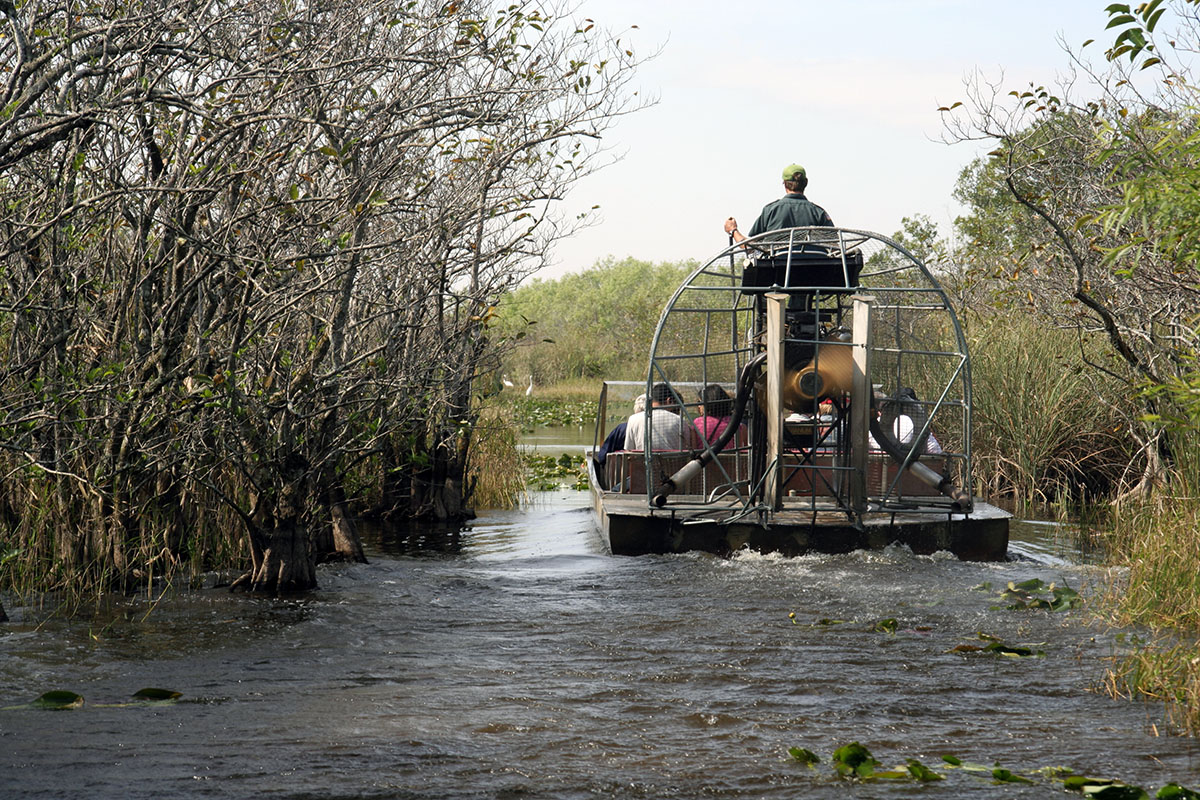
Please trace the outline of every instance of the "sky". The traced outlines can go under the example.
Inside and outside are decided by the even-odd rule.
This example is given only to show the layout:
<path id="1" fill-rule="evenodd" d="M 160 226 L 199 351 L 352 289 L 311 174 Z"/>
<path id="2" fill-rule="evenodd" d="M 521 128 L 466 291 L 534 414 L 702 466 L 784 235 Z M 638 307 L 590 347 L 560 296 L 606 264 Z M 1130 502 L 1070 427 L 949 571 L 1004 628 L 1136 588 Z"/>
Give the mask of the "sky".
<path id="1" fill-rule="evenodd" d="M 965 80 L 976 74 L 1011 89 L 1052 82 L 1070 63 L 1062 43 L 1077 48 L 1090 38 L 1103 43 L 1106 0 L 1010 0 L 1004 4 L 971 0 L 745 0 L 738 2 L 650 0 L 580 0 L 579 13 L 616 32 L 641 55 L 662 51 L 639 69 L 635 82 L 640 98 L 657 98 L 656 105 L 617 120 L 604 139 L 605 156 L 615 162 L 577 182 L 561 208 L 572 217 L 597 205 L 592 226 L 557 245 L 542 279 L 584 269 L 607 256 L 653 261 L 709 260 L 728 243 L 721 224 L 731 214 L 746 232 L 764 205 L 782 195 L 781 173 L 785 164 L 802 163 L 809 174 L 808 198 L 826 209 L 837 225 L 892 235 L 906 215 L 928 214 L 946 237 L 960 209 L 951 196 L 960 169 L 995 145 L 973 142 L 947 145 L 938 108 L 965 99 Z"/>

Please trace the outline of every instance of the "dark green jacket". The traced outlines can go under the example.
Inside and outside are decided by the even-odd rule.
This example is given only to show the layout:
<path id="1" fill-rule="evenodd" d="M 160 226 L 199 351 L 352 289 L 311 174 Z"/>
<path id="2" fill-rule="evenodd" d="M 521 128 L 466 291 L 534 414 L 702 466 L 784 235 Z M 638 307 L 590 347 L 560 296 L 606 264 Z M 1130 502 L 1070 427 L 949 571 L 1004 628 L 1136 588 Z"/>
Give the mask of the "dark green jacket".
<path id="1" fill-rule="evenodd" d="M 748 235 L 752 237 L 765 232 L 795 227 L 813 226 L 834 227 L 833 222 L 824 209 L 808 201 L 802 193 L 791 193 L 765 206 L 750 230 Z"/>

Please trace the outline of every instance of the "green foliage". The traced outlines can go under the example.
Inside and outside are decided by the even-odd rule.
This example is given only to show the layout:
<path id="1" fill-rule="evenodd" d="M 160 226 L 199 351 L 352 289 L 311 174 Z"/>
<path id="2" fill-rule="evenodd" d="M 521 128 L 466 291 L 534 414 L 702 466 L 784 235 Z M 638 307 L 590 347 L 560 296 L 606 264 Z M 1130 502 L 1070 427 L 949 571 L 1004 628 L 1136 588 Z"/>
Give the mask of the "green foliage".
<path id="1" fill-rule="evenodd" d="M 1141 70 L 1162 63 L 1155 53 L 1155 45 L 1148 38 L 1154 31 L 1166 9 L 1161 7 L 1165 0 L 1150 0 L 1132 7 L 1128 4 L 1120 3 L 1110 4 L 1105 10 L 1110 18 L 1105 30 L 1118 29 L 1117 34 L 1111 46 L 1104 53 L 1109 62 L 1127 57 L 1131 64 L 1135 64 L 1138 58 L 1145 55 L 1140 65 Z M 1184 0 L 1189 4 L 1196 5 L 1200 0 Z"/>
<path id="2" fill-rule="evenodd" d="M 173 704 L 182 696 L 181 692 L 160 688 L 148 687 L 139 690 L 133 694 L 130 702 L 92 703 L 92 708 L 119 708 L 139 706 L 160 706 Z M 80 709 L 85 706 L 85 700 L 83 696 L 68 690 L 53 690 L 44 693 L 26 706 L 14 706 L 6 707 L 2 710 L 14 710 L 24 708 L 30 708 L 55 711 Z"/>
<path id="3" fill-rule="evenodd" d="M 908 759 L 907 764 L 907 768 L 910 774 L 919 781 L 924 782 L 928 782 L 944 780 L 944 776 L 932 770 L 916 759 Z"/>
<path id="4" fill-rule="evenodd" d="M 992 777 L 998 783 L 1016 783 L 1031 784 L 1035 782 L 1030 779 L 1014 773 L 1007 769 L 999 767 L 992 769 Z"/>
<path id="5" fill-rule="evenodd" d="M 495 332 L 516 345 L 505 361 L 504 371 L 519 387 L 531 374 L 539 385 L 575 378 L 639 379 L 645 376 L 650 343 L 664 306 L 680 283 L 697 265 L 690 263 L 657 265 L 629 258 L 619 261 L 608 258 L 588 269 L 553 280 L 535 280 L 511 292 L 500 302 Z"/>
<path id="6" fill-rule="evenodd" d="M 152 687 L 148 687 L 139 690 L 133 694 L 133 699 L 158 702 L 166 702 L 175 700 L 182 696 L 180 692 L 173 690 Z"/>

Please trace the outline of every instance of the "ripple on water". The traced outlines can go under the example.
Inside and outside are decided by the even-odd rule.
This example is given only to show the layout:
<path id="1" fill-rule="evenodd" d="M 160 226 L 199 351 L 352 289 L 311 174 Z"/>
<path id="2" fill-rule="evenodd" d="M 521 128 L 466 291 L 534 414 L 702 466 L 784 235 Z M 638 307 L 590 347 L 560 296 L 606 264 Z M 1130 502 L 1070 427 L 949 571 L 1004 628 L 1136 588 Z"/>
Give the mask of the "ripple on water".
<path id="1" fill-rule="evenodd" d="M 8 796 L 57 797 L 65 787 L 84 787 L 96 797 L 555 797 L 906 797 L 920 787 L 848 787 L 831 776 L 827 757 L 838 745 L 860 740 L 887 766 L 917 757 L 936 768 L 943 752 L 1023 772 L 1054 764 L 1158 787 L 1170 780 L 1200 783 L 1188 741 L 1152 735 L 1162 710 L 1092 693 L 1115 640 L 1091 629 L 1083 613 L 1014 612 L 1001 607 L 996 593 L 1006 583 L 1035 577 L 1086 589 L 1095 569 L 1057 544 L 1014 537 L 1022 561 L 977 565 L 892 547 L 880 552 L 791 558 L 742 552 L 726 560 L 700 554 L 619 559 L 605 555 L 580 496 L 574 504 L 548 503 L 523 511 L 484 514 L 440 551 L 375 548 L 370 564 L 321 568 L 321 592 L 301 601 L 275 602 L 205 592 L 164 601 L 154 613 L 122 616 L 98 640 L 83 622 L 11 630 L 0 638 L 0 704 L 26 702 L 48 688 L 75 688 L 90 699 L 121 697 L 142 686 L 159 685 L 220 702 L 62 713 L 6 712 L 0 719 L 0 764 Z M 947 769 L 940 796 L 1042 797 L 1053 787 L 1013 788 Z M 956 645 L 980 641 L 979 631 L 1044 650 L 1041 658 L 1013 659 L 951 652 Z M 812 749 L 826 760 L 816 771 L 792 762 L 785 751 L 794 745 Z"/>

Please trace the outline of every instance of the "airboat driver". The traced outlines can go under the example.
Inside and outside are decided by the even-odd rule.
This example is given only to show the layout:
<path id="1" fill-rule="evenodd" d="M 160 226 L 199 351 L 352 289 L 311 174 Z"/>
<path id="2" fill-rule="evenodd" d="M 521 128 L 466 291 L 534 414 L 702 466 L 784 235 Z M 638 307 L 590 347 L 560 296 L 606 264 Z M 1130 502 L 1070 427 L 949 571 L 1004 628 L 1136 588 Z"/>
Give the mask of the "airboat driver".
<path id="1" fill-rule="evenodd" d="M 804 167 L 797 164 L 791 164 L 783 169 L 783 183 L 787 195 L 765 206 L 750 230 L 749 237 L 770 231 L 796 227 L 815 226 L 834 227 L 834 223 L 824 209 L 808 200 L 804 194 L 808 181 Z M 724 222 L 724 230 L 737 244 L 749 238 L 739 231 L 736 219 L 731 216 Z"/>

